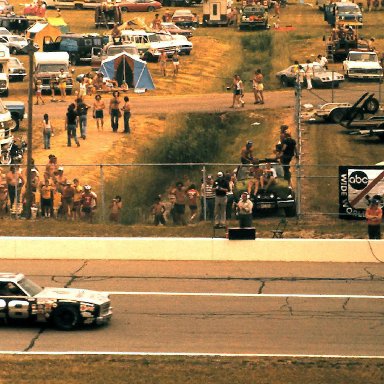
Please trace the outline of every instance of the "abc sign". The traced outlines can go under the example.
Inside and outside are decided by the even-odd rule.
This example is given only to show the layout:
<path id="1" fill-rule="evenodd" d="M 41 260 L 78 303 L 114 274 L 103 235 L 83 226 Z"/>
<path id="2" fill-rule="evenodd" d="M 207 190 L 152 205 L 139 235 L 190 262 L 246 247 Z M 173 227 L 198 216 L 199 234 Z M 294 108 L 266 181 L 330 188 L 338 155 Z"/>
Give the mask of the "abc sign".
<path id="1" fill-rule="evenodd" d="M 365 188 L 368 184 L 369 180 L 368 177 L 365 172 L 361 171 L 355 171 L 353 172 L 352 172 L 348 179 L 349 184 L 353 189 L 357 190 L 361 190 Z"/>

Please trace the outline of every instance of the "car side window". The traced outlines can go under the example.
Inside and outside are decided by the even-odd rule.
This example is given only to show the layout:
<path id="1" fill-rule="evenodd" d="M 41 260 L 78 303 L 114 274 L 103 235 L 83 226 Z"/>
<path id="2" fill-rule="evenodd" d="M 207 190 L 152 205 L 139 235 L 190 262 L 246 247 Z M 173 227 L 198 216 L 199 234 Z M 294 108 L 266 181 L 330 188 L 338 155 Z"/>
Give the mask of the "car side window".
<path id="1" fill-rule="evenodd" d="M 24 292 L 16 285 L 14 283 L 10 282 L 4 282 L 0 283 L 0 296 L 8 297 L 19 296 L 25 296 Z"/>

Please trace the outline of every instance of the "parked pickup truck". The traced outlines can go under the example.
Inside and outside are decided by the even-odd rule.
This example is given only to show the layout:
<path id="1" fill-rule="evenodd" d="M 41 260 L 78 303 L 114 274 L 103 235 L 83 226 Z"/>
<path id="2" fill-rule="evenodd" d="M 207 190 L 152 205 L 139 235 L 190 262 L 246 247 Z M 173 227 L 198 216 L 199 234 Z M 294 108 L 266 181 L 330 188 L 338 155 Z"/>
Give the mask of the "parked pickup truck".
<path id="1" fill-rule="evenodd" d="M 383 69 L 380 64 L 378 58 L 377 54 L 375 52 L 355 51 L 350 51 L 346 59 L 343 63 L 343 67 L 345 75 L 348 79 L 357 79 L 372 80 L 376 79 L 378 80 L 383 78 Z"/>
<path id="2" fill-rule="evenodd" d="M 9 121 L 9 117 L 7 118 L 9 115 L 0 112 L 1 116 L 0 117 L 0 128 L 1 126 L 2 128 L 5 123 L 8 127 L 9 125 L 11 131 L 16 131 L 19 129 L 20 121 L 24 119 L 25 115 L 25 106 L 24 102 L 18 101 L 8 101 L 2 100 L 2 104 L 10 114 L 13 121 L 12 123 L 8 124 L 6 124 L 6 121 Z"/>
<path id="3" fill-rule="evenodd" d="M 67 33 L 56 38 L 54 42 L 51 36 L 45 36 L 43 42 L 43 52 L 66 52 L 69 54 L 69 58 L 72 65 L 77 65 L 83 63 L 89 63 L 91 60 L 91 55 L 92 49 L 96 47 L 101 48 L 108 42 L 108 36 L 102 36 L 98 34 L 81 34 Z"/>

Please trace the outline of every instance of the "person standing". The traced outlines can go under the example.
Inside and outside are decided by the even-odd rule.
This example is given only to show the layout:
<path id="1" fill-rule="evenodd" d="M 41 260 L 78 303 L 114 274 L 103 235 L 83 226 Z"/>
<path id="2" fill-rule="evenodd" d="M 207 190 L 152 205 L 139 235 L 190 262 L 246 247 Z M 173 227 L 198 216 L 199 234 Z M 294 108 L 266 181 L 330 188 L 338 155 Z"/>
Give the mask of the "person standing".
<path id="1" fill-rule="evenodd" d="M 8 195 L 10 200 L 11 208 L 13 207 L 15 200 L 15 198 L 17 203 L 21 202 L 20 201 L 20 198 L 21 190 L 25 182 L 25 180 L 21 172 L 15 165 L 11 165 L 9 171 L 6 175 L 6 180 L 8 191 Z"/>
<path id="2" fill-rule="evenodd" d="M 49 119 L 49 118 L 48 114 L 44 114 L 43 119 L 43 135 L 44 145 L 44 149 L 50 149 L 50 141 L 52 135 L 53 137 L 54 131 L 53 133 L 53 128 Z"/>
<path id="3" fill-rule="evenodd" d="M 41 104 L 45 104 L 45 103 L 42 97 L 42 82 L 41 80 L 37 80 L 36 85 L 36 100 L 35 105 L 38 105 L 39 103 L 39 99 L 41 102 Z"/>
<path id="4" fill-rule="evenodd" d="M 96 120 L 97 130 L 99 131 L 103 131 L 104 118 L 104 114 L 105 104 L 100 95 L 97 94 L 95 97 L 95 100 L 93 104 L 93 116 Z"/>
<path id="5" fill-rule="evenodd" d="M 71 103 L 68 107 L 68 109 L 66 115 L 65 127 L 67 131 L 67 146 L 70 147 L 71 145 L 71 138 L 74 138 L 75 144 L 76 142 L 77 147 L 81 147 L 76 134 L 77 119 L 78 117 L 74 107 L 76 107 L 74 103 Z"/>
<path id="6" fill-rule="evenodd" d="M 185 202 L 186 196 L 184 187 L 182 182 L 176 182 L 176 188 L 171 192 L 175 195 L 174 214 L 175 224 L 178 225 L 186 225 L 185 214 Z"/>
<path id="7" fill-rule="evenodd" d="M 197 204 L 197 200 L 199 196 L 199 192 L 196 190 L 196 186 L 192 183 L 188 189 L 187 189 L 186 193 L 188 200 L 188 204 L 190 212 L 190 223 L 193 223 L 197 216 L 197 211 L 198 209 Z"/>
<path id="8" fill-rule="evenodd" d="M 312 67 L 311 62 L 312 61 L 308 60 L 306 61 L 305 72 L 305 77 L 307 84 L 307 89 L 310 90 L 313 88 L 312 85 L 313 65 Z"/>
<path id="9" fill-rule="evenodd" d="M 263 75 L 261 71 L 261 69 L 257 69 L 255 72 L 253 79 L 253 88 L 255 100 L 254 104 L 264 104 L 264 99 L 263 92 L 264 88 L 263 81 Z"/>
<path id="10" fill-rule="evenodd" d="M 88 109 L 91 107 L 84 103 L 84 102 L 82 98 L 78 98 L 77 101 L 76 112 L 78 116 L 80 131 L 80 137 L 84 140 L 86 139 L 87 121 L 87 117 Z"/>
<path id="11" fill-rule="evenodd" d="M 167 59 L 167 55 L 165 51 L 163 50 L 162 50 L 159 58 L 159 62 L 160 72 L 163 76 L 164 77 L 166 77 L 166 71 Z"/>
<path id="12" fill-rule="evenodd" d="M 113 200 L 112 198 L 112 202 L 110 206 L 110 211 L 109 220 L 112 222 L 116 222 L 117 224 L 120 220 L 120 215 L 122 207 L 122 201 L 121 196 L 117 195 Z"/>
<path id="13" fill-rule="evenodd" d="M 211 175 L 208 175 L 205 182 L 202 180 L 200 192 L 201 214 L 199 219 L 204 220 L 204 209 L 206 212 L 206 216 L 207 220 L 213 221 L 214 217 L 215 201 L 215 191 L 213 187 L 213 179 Z M 205 205 L 206 202 L 206 207 Z"/>
<path id="14" fill-rule="evenodd" d="M 248 196 L 247 192 L 243 192 L 241 195 L 241 199 L 240 200 L 237 204 L 237 209 L 239 221 L 239 224 L 240 228 L 247 228 L 252 227 L 252 215 L 253 205 L 252 201 L 248 198 Z"/>
<path id="15" fill-rule="evenodd" d="M 161 20 L 158 13 L 156 13 L 155 16 L 154 20 L 152 22 L 152 29 L 156 31 L 160 31 L 161 29 Z"/>
<path id="16" fill-rule="evenodd" d="M 122 108 L 123 113 L 124 127 L 124 133 L 130 133 L 130 125 L 129 125 L 131 114 L 131 108 L 129 98 L 130 97 L 126 96 L 124 98 L 124 104 Z"/>
<path id="17" fill-rule="evenodd" d="M 117 132 L 118 130 L 119 119 L 121 116 L 120 108 L 119 106 L 121 102 L 120 98 L 120 94 L 118 91 L 114 91 L 111 98 L 109 106 L 109 111 L 111 119 L 111 127 L 113 132 Z"/>
<path id="18" fill-rule="evenodd" d="M 61 97 L 60 101 L 64 102 L 66 98 L 66 92 L 67 74 L 65 73 L 63 68 L 60 69 L 60 73 L 58 76 L 59 88 L 61 96 Z"/>
<path id="19" fill-rule="evenodd" d="M 41 187 L 40 189 L 41 199 L 41 204 L 42 216 L 47 218 L 51 216 L 53 208 L 53 192 L 54 188 L 50 185 L 49 179 L 45 179 L 44 183 Z"/>
<path id="20" fill-rule="evenodd" d="M 179 63 L 179 55 L 177 51 L 176 50 L 172 57 L 173 71 L 173 75 L 175 78 L 178 73 L 180 61 Z"/>
<path id="21" fill-rule="evenodd" d="M 280 161 L 283 166 L 284 175 L 284 179 L 288 181 L 289 188 L 290 187 L 292 187 L 291 180 L 290 163 L 292 159 L 294 156 L 298 159 L 298 155 L 296 142 L 291 136 L 290 132 L 286 130 L 285 135 L 285 137 L 282 142 L 282 148 Z"/>
<path id="22" fill-rule="evenodd" d="M 164 214 L 166 210 L 164 203 L 161 202 L 161 198 L 160 197 L 156 197 L 154 203 L 151 208 L 151 211 L 154 216 L 154 225 L 157 226 L 160 224 L 165 225 L 166 223 L 164 216 Z"/>
<path id="23" fill-rule="evenodd" d="M 92 189 L 90 185 L 85 185 L 84 187 L 84 191 L 82 195 L 81 206 L 81 211 L 84 216 L 84 218 L 89 220 L 91 224 L 93 220 L 94 213 L 97 207 L 97 194 L 90 190 Z"/>
<path id="24" fill-rule="evenodd" d="M 215 228 L 225 228 L 226 220 L 227 193 L 229 190 L 229 185 L 228 181 L 224 177 L 223 172 L 217 172 L 217 178 L 214 183 L 215 195 Z"/>
<path id="25" fill-rule="evenodd" d="M 369 239 L 373 239 L 380 240 L 381 238 L 381 223 L 383 214 L 382 209 L 379 205 L 379 201 L 376 199 L 372 199 L 369 206 L 366 210 L 366 211 L 365 215 L 367 220 L 368 226 L 368 233 Z"/>
<path id="26" fill-rule="evenodd" d="M 80 80 L 79 87 L 78 98 L 84 100 L 85 97 L 87 93 L 87 81 L 88 79 L 86 75 L 84 75 L 84 77 Z"/>

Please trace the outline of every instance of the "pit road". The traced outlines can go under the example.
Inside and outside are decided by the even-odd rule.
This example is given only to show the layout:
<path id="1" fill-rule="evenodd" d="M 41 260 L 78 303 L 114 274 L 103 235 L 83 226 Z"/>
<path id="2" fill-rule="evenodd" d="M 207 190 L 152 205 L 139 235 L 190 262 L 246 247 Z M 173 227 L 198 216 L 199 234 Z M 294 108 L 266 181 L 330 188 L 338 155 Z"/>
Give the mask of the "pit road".
<path id="1" fill-rule="evenodd" d="M 114 313 L 111 323 L 103 327 L 87 327 L 71 332 L 63 332 L 39 325 L 21 326 L 0 326 L 0 351 L 35 352 L 149 352 L 172 353 L 263 354 L 384 356 L 384 303 L 383 299 L 347 298 L 256 297 L 260 294 L 370 295 L 382 295 L 384 291 L 384 264 L 346 263 L 213 262 L 95 261 L 80 261 L 60 260 L 52 261 L 2 260 L 2 271 L 23 272 L 34 281 L 44 286 L 83 288 L 118 293 L 111 296 Z M 181 293 L 193 293 L 193 296 L 185 296 Z M 213 296 L 206 293 L 228 294 Z M 253 294 L 247 297 L 242 294 Z"/>

